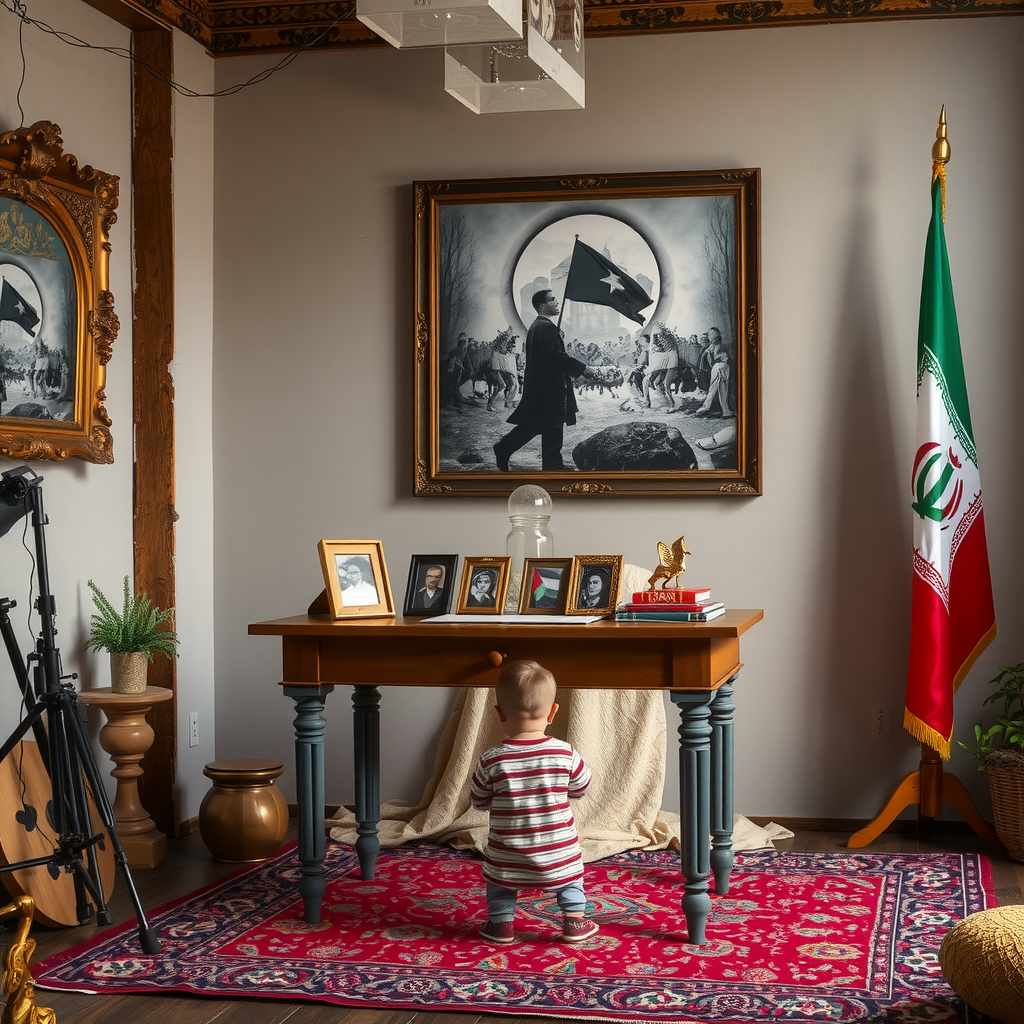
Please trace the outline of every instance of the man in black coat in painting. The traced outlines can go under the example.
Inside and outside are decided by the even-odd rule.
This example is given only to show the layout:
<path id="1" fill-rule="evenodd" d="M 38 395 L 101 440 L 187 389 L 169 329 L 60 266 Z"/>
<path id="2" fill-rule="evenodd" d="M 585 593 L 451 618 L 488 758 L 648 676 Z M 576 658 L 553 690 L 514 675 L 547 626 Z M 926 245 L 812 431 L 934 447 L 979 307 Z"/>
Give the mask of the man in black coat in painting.
<path id="1" fill-rule="evenodd" d="M 570 378 L 584 374 L 587 365 L 566 353 L 560 330 L 551 318 L 559 313 L 559 302 L 549 288 L 536 293 L 531 300 L 538 315 L 529 329 L 525 342 L 525 364 L 522 399 L 508 419 L 515 427 L 493 446 L 499 471 L 509 472 L 509 457 L 539 434 L 541 439 L 542 470 L 564 470 L 562 451 L 564 426 L 575 424 L 577 405 Z"/>

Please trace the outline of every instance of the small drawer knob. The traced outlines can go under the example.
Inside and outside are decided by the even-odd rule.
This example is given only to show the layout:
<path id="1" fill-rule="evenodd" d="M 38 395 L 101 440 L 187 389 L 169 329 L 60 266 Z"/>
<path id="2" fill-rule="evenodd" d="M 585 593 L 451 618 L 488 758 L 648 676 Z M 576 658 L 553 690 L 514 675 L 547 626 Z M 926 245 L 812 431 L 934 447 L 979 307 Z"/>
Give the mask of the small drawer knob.
<path id="1" fill-rule="evenodd" d="M 491 650 L 487 656 L 487 660 L 491 666 L 496 668 L 501 666 L 508 656 L 498 651 Z"/>

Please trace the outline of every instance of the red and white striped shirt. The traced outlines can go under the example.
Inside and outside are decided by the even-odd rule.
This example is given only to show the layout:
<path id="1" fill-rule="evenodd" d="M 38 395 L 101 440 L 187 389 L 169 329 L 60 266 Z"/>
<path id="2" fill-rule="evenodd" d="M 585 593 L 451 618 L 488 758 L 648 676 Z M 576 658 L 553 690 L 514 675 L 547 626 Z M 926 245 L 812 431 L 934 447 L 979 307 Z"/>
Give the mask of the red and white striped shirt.
<path id="1" fill-rule="evenodd" d="M 494 883 L 514 888 L 560 888 L 583 877 L 583 860 L 569 800 L 584 796 L 592 775 L 577 751 L 563 741 L 547 736 L 536 739 L 511 739 L 483 753 L 471 780 L 471 801 L 479 809 L 489 809 L 488 843 L 484 853 L 483 877 Z"/>

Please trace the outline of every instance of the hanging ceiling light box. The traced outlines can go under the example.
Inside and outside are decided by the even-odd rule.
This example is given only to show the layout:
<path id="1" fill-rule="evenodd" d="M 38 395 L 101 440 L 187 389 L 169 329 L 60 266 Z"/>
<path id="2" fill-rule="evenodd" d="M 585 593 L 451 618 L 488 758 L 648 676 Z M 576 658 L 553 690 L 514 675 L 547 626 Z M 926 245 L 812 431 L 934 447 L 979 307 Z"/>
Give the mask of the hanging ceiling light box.
<path id="1" fill-rule="evenodd" d="M 517 40 L 522 38 L 522 0 L 357 0 L 356 18 L 396 48 L 416 48 L 480 43 L 498 40 Z"/>
<path id="2" fill-rule="evenodd" d="M 493 42 L 477 46 L 445 45 L 445 90 L 476 113 L 505 112 L 531 110 L 580 109 L 585 105 L 583 26 L 582 0 L 526 0 L 522 42 Z"/>

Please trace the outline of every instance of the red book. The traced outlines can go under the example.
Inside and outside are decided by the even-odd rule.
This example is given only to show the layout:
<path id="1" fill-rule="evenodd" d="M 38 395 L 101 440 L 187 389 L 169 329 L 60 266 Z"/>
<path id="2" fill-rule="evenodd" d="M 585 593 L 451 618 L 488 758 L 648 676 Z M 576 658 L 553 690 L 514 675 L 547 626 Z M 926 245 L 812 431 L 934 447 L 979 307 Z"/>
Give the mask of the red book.
<path id="1" fill-rule="evenodd" d="M 642 604 L 672 604 L 699 604 L 707 602 L 711 595 L 711 589 L 685 588 L 672 588 L 668 589 L 654 589 L 633 593 L 633 603 Z"/>
<path id="2" fill-rule="evenodd" d="M 656 607 L 662 607 L 674 611 L 697 612 L 709 612 L 724 608 L 724 602 L 702 602 L 698 603 L 676 602 L 663 602 L 658 605 L 653 605 L 649 602 L 635 602 L 625 603 L 619 606 L 621 610 L 637 611 L 650 610 Z"/>

